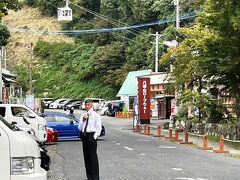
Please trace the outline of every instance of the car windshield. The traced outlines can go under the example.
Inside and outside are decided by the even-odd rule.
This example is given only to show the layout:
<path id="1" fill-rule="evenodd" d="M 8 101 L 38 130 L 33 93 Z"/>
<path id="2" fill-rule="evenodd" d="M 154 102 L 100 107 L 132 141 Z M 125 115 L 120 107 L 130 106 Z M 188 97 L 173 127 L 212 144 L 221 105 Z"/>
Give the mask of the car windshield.
<path id="1" fill-rule="evenodd" d="M 1 121 L 10 129 L 14 131 L 20 131 L 20 129 L 16 126 L 14 125 L 16 124 L 11 124 L 5 120 L 5 119 L 0 116 L 0 121 Z"/>
<path id="2" fill-rule="evenodd" d="M 30 113 L 31 115 L 31 112 L 25 108 L 21 107 L 11 107 L 12 115 L 17 117 L 21 117 L 25 116 L 28 117 L 29 115 Z"/>

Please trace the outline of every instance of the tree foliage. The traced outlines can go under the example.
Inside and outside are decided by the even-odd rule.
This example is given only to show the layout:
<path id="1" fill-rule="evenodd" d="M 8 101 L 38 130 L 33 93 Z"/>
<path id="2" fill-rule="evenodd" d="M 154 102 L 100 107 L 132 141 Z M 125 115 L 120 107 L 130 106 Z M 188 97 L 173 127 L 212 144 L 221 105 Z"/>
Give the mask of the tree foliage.
<path id="1" fill-rule="evenodd" d="M 0 47 L 3 46 L 5 46 L 8 42 L 10 36 L 10 32 L 8 31 L 7 27 L 6 27 L 2 25 L 0 25 Z"/>
<path id="2" fill-rule="evenodd" d="M 3 17 L 3 16 L 8 14 L 8 10 L 18 10 L 20 7 L 19 1 L 17 0 L 0 0 L 0 18 Z"/>
<path id="3" fill-rule="evenodd" d="M 8 11 L 9 9 L 14 10 L 18 10 L 20 8 L 18 0 L 0 0 L 0 19 L 1 21 L 2 17 L 8 14 Z M 3 46 L 5 46 L 8 42 L 8 40 L 10 36 L 10 32 L 8 31 L 7 27 L 3 26 L 5 25 L 0 25 L 0 47 Z"/>
<path id="4" fill-rule="evenodd" d="M 37 71 L 34 71 L 33 78 L 37 80 L 34 85 L 37 95 L 49 94 L 55 97 L 76 97 L 81 98 L 88 95 L 90 89 L 94 96 L 99 96 L 107 98 L 114 98 L 129 71 L 134 71 L 144 69 L 154 69 L 155 53 L 155 46 L 150 42 L 155 40 L 150 36 L 157 31 L 163 31 L 168 25 L 147 27 L 139 29 L 129 30 L 118 32 L 101 33 L 75 36 L 75 44 L 59 43 L 50 43 L 39 41 L 34 49 L 34 66 Z M 151 0 L 104 0 L 100 1 L 96 0 L 72 0 L 70 6 L 73 10 L 73 22 L 62 23 L 64 29 L 95 29 L 125 26 L 155 21 L 167 17 L 174 17 L 175 13 L 175 6 L 168 0 L 159 0 L 155 1 Z M 55 16 L 57 7 L 63 7 L 65 2 L 61 0 L 35 1 L 27 0 L 27 4 L 35 7 L 39 7 L 43 14 Z M 166 28 L 164 40 L 171 40 L 176 37 L 177 32 L 173 30 L 173 26 Z M 187 13 L 192 6 L 191 3 L 183 6 L 190 7 L 182 9 L 181 13 Z M 169 64 L 161 65 L 159 70 L 164 70 Z M 165 51 L 165 47 L 160 44 L 160 52 Z M 159 3 L 162 5 L 160 9 L 156 7 Z M 170 26 L 175 23 L 169 23 Z"/>
<path id="5" fill-rule="evenodd" d="M 240 71 L 238 70 L 240 66 L 240 51 L 239 47 L 240 37 L 239 35 L 240 31 L 240 25 L 239 21 L 240 15 L 239 11 L 240 7 L 240 2 L 235 0 L 221 0 L 219 1 L 206 1 L 202 4 L 204 7 L 204 12 L 200 13 L 194 26 L 194 27 L 186 29 L 183 28 L 182 31 L 186 38 L 182 42 L 179 47 L 170 49 L 168 51 L 162 58 L 163 61 L 167 61 L 172 57 L 175 59 L 174 64 L 173 76 L 178 87 L 183 87 L 186 89 L 192 88 L 194 85 L 198 87 L 200 93 L 203 86 L 199 86 L 201 81 L 208 82 L 211 86 L 215 85 L 216 86 L 223 85 L 228 93 L 236 99 L 236 105 L 235 109 L 239 120 L 240 110 L 239 106 L 240 102 Z"/>

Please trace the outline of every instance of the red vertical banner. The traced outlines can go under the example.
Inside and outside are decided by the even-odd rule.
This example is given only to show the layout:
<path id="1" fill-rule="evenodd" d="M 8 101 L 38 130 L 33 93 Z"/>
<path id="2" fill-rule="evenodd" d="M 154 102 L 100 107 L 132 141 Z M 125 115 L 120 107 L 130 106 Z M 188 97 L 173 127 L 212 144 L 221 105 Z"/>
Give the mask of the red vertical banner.
<path id="1" fill-rule="evenodd" d="M 139 116 L 141 124 L 149 124 L 150 122 L 150 89 L 150 78 L 138 78 L 138 100 L 139 112 Z"/>

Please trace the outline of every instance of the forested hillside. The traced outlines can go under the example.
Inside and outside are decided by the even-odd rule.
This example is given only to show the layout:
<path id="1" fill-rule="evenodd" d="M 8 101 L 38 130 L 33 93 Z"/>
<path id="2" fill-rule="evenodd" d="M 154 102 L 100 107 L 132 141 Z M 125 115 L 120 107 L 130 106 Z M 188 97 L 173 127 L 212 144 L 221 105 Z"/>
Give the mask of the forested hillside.
<path id="1" fill-rule="evenodd" d="M 211 116 L 218 120 L 224 116 L 222 102 L 216 99 L 217 95 L 221 93 L 233 97 L 235 101 L 234 109 L 240 122 L 240 50 L 239 46 L 240 38 L 240 1 L 234 0 L 180 0 L 179 14 L 186 18 L 180 20 L 180 28 L 177 29 L 174 20 L 176 16 L 176 1 L 166 0 L 72 0 L 69 5 L 73 11 L 73 22 L 59 22 L 55 27 L 57 8 L 66 5 L 64 0 L 25 0 L 20 11 L 17 4 L 2 2 L 0 7 L 2 7 L 0 16 L 4 15 L 9 28 L 18 31 L 10 34 L 19 36 L 8 44 L 13 45 L 12 50 L 21 60 L 13 67 L 18 74 L 18 81 L 24 88 L 26 93 L 28 90 L 29 58 L 17 52 L 21 45 L 25 45 L 25 50 L 29 42 L 34 42 L 33 67 L 34 91 L 36 96 L 44 96 L 63 97 L 82 98 L 88 96 L 96 96 L 108 99 L 114 98 L 129 71 L 148 69 L 154 70 L 155 52 L 154 38 L 153 34 L 157 31 L 162 35 L 159 46 L 159 71 L 169 71 L 169 65 L 173 65 L 171 76 L 180 94 L 178 101 L 183 108 L 191 104 L 199 109 L 199 120 L 204 113 L 211 112 Z M 0 30 L 3 35 L 0 40 L 3 45 L 7 44 L 9 33 L 2 25 Z M 55 38 L 50 38 L 51 31 L 55 31 L 60 29 L 67 30 L 64 36 L 57 34 Z M 167 47 L 162 41 L 177 40 L 179 45 L 175 47 Z M 3 8 L 18 10 L 19 15 L 11 18 L 11 14 Z M 38 9 L 41 20 L 29 12 Z M 42 20 L 51 19 L 49 22 L 45 22 L 45 26 L 38 26 Z M 26 18 L 25 26 L 22 18 Z M 22 33 L 25 28 L 29 32 Z M 201 93 L 205 89 L 209 93 Z M 36 34 L 40 36 L 34 40 Z M 192 16 L 193 11 L 197 16 Z M 30 13 L 31 17 L 26 17 Z"/>
<path id="2" fill-rule="evenodd" d="M 154 69 L 155 51 L 155 45 L 151 43 L 155 38 L 150 35 L 158 31 L 165 35 L 163 39 L 167 40 L 182 39 L 181 35 L 175 30 L 175 23 L 173 22 L 168 24 L 164 24 L 113 32 L 67 35 L 69 39 L 64 38 L 58 35 L 51 36 L 40 34 L 36 37 L 36 33 L 14 33 L 9 46 L 23 52 L 20 45 L 24 44 L 25 54 L 15 68 L 19 76 L 19 82 L 24 85 L 25 93 L 28 89 L 28 75 L 29 53 L 26 47 L 26 43 L 34 42 L 33 77 L 34 81 L 34 93 L 38 96 L 44 96 L 82 98 L 88 96 L 96 96 L 106 98 L 114 98 L 126 76 L 129 71 L 144 69 Z M 69 22 L 60 22 L 61 29 L 66 30 L 83 30 L 119 27 L 127 26 L 152 22 L 166 18 L 170 19 L 175 17 L 175 7 L 170 0 L 162 0 L 154 1 L 150 0 L 142 1 L 132 0 L 126 1 L 120 0 L 107 0 L 103 1 L 95 0 L 76 0 L 71 2 L 69 6 L 73 9 L 73 21 Z M 59 26 L 55 23 L 57 8 L 65 6 L 65 1 L 59 0 L 49 0 L 45 1 L 37 0 L 27 0 L 23 5 L 22 9 L 5 17 L 5 21 L 12 28 L 27 28 L 31 30 L 58 30 Z M 182 5 L 181 10 L 181 14 L 192 12 L 195 8 L 192 1 L 187 0 Z M 191 25 L 194 19 L 186 19 L 181 22 L 181 26 L 186 26 Z M 167 70 L 169 63 L 160 66 L 159 70 Z M 34 16 L 36 8 L 40 10 L 41 15 Z M 166 51 L 166 47 L 160 46 L 160 53 Z M 25 25 L 22 22 L 26 19 L 29 24 Z M 39 26 L 39 22 L 44 22 L 45 26 Z M 75 43 L 70 42 L 72 37 Z"/>

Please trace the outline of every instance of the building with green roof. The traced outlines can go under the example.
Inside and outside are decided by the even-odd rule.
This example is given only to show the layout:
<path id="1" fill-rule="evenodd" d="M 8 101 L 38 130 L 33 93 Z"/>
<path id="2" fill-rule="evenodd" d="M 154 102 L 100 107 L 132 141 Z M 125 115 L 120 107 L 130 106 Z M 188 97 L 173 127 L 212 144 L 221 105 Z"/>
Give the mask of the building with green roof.
<path id="1" fill-rule="evenodd" d="M 138 85 L 137 78 L 137 77 L 141 76 L 150 75 L 152 72 L 152 70 L 150 69 L 146 70 L 134 71 L 129 72 L 124 82 L 117 95 L 117 97 L 118 97 L 125 102 L 125 106 L 129 111 L 129 109 L 133 109 L 132 104 L 133 106 L 134 97 L 136 97 L 138 93 L 138 88 L 137 83 Z"/>

